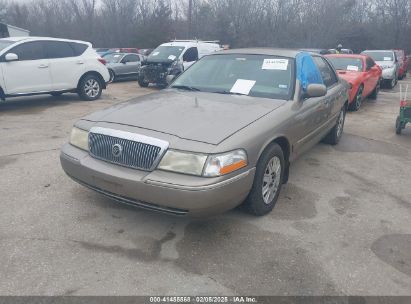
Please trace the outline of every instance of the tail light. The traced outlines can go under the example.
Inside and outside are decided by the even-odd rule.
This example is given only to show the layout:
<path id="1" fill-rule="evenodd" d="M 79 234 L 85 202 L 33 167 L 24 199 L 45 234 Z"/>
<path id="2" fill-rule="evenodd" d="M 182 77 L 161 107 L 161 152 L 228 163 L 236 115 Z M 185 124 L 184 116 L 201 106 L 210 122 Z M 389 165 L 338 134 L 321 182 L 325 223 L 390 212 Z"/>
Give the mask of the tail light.
<path id="1" fill-rule="evenodd" d="M 98 61 L 104 65 L 108 64 L 107 63 L 107 61 L 106 60 L 102 58 L 98 58 Z"/>

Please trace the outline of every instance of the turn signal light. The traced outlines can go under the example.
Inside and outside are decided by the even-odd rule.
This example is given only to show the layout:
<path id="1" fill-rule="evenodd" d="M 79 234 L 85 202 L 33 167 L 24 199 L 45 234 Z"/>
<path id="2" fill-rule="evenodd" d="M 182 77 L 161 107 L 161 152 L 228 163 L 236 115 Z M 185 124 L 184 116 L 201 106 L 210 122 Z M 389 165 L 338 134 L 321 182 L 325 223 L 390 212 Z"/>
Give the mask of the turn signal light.
<path id="1" fill-rule="evenodd" d="M 220 169 L 220 173 L 221 175 L 225 175 L 240 169 L 245 167 L 247 166 L 247 162 L 244 160 L 240 160 L 240 161 L 227 166 L 223 167 Z"/>

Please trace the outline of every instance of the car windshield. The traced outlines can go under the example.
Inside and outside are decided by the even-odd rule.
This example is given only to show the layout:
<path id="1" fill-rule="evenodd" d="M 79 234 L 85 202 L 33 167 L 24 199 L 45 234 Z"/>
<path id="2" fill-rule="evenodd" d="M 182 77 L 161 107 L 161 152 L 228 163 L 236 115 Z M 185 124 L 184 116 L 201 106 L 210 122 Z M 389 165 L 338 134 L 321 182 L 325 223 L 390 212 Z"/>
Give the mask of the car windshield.
<path id="1" fill-rule="evenodd" d="M 337 70 L 358 71 L 363 71 L 363 64 L 362 60 L 358 58 L 340 57 L 328 57 L 328 58 L 335 68 Z"/>
<path id="2" fill-rule="evenodd" d="M 172 83 L 171 87 L 196 91 L 203 91 L 224 94 L 245 95 L 259 97 L 288 100 L 292 97 L 295 79 L 294 72 L 294 59 L 281 57 L 262 55 L 228 54 L 206 56 L 191 67 Z"/>
<path id="3" fill-rule="evenodd" d="M 123 54 L 115 53 L 112 53 L 108 54 L 102 57 L 108 62 L 106 63 L 119 63 L 123 56 Z"/>
<path id="4" fill-rule="evenodd" d="M 394 56 L 393 52 L 389 51 L 366 51 L 361 54 L 365 54 L 369 56 L 375 60 L 376 61 L 394 61 Z"/>
<path id="5" fill-rule="evenodd" d="M 0 51 L 1 51 L 6 48 L 12 44 L 13 44 L 13 42 L 8 40 L 0 40 Z"/>
<path id="6" fill-rule="evenodd" d="M 160 46 L 154 50 L 148 57 L 149 62 L 150 61 L 164 61 L 169 60 L 173 61 L 179 57 L 183 51 L 185 47 L 183 46 Z"/>

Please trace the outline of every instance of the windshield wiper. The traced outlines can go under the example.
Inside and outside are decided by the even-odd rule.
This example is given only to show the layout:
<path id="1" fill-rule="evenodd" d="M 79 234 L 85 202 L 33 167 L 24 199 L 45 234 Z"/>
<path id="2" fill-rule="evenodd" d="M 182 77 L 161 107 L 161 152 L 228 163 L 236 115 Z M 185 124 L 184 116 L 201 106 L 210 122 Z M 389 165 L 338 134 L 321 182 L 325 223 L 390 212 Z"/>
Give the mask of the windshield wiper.
<path id="1" fill-rule="evenodd" d="M 180 90 L 195 91 L 200 91 L 200 89 L 194 87 L 183 85 L 173 85 L 175 86 L 171 86 L 171 88 L 182 89 Z"/>
<path id="2" fill-rule="evenodd" d="M 250 96 L 246 94 L 232 92 L 228 91 L 214 91 L 216 92 L 212 92 L 218 94 L 233 95 L 246 96 Z"/>

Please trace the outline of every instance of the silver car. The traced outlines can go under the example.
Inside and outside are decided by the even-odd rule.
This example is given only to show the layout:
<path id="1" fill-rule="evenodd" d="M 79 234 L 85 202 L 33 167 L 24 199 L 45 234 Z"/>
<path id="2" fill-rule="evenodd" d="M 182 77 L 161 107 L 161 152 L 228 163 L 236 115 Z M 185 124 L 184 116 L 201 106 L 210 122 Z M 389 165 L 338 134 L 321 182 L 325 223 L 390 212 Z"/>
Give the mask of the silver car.
<path id="1" fill-rule="evenodd" d="M 360 53 L 369 56 L 382 68 L 382 77 L 383 81 L 386 86 L 391 89 L 395 87 L 397 83 L 399 78 L 400 66 L 397 56 L 394 50 L 367 50 Z"/>
<path id="2" fill-rule="evenodd" d="M 69 143 L 62 148 L 61 164 L 67 174 L 81 184 L 118 201 L 148 209 L 177 215 L 200 216 L 213 214 L 234 208 L 244 202 L 250 212 L 255 215 L 265 215 L 274 208 L 283 184 L 287 183 L 290 164 L 300 155 L 322 140 L 336 145 L 342 136 L 348 99 L 348 84 L 339 78 L 329 62 L 323 56 L 291 50 L 265 49 L 241 49 L 218 52 L 204 57 L 175 80 L 168 89 L 141 97 L 92 114 L 78 121 L 73 128 Z"/>
<path id="3" fill-rule="evenodd" d="M 140 70 L 141 66 L 141 62 L 144 60 L 144 56 L 139 54 L 129 53 L 119 53 L 110 53 L 103 56 L 103 57 L 107 62 L 107 67 L 110 73 L 110 80 L 113 81 L 118 80 L 124 78 L 134 78 L 138 77 Z"/>

